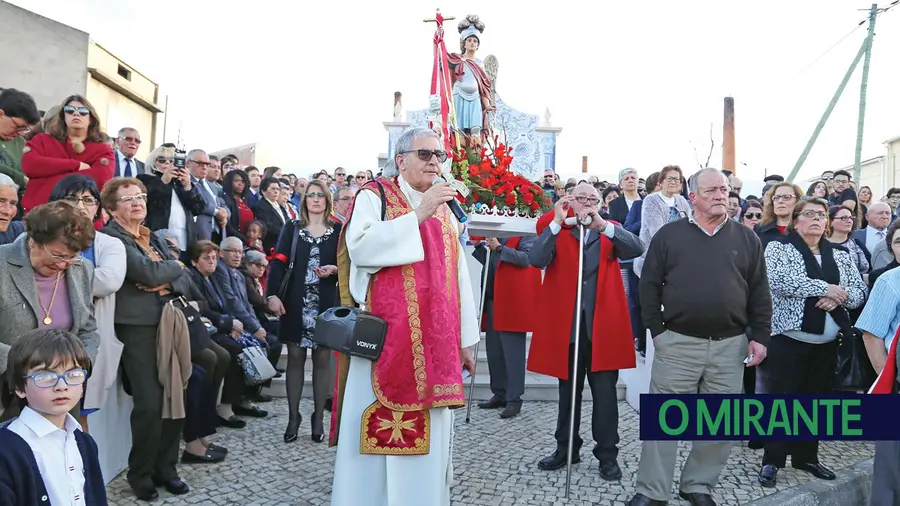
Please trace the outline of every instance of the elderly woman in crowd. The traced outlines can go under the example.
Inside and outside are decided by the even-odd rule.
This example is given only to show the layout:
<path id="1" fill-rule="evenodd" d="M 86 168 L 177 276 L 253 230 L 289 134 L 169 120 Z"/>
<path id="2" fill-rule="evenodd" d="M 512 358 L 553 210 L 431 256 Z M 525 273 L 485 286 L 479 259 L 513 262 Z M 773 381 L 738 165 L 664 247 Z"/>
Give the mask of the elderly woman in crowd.
<path id="1" fill-rule="evenodd" d="M 758 369 L 767 394 L 827 394 L 832 392 L 835 376 L 838 333 L 849 336 L 852 332 L 848 311 L 863 304 L 867 291 L 854 260 L 845 248 L 834 245 L 823 237 L 828 225 L 829 203 L 825 199 L 811 198 L 797 204 L 793 210 L 787 234 L 770 242 L 765 249 L 765 257 L 772 297 L 772 337 L 767 349 L 767 357 Z M 835 480 L 835 474 L 818 462 L 818 441 L 767 441 L 758 480 L 763 487 L 776 486 L 778 470 L 785 467 L 787 455 L 791 455 L 792 467 L 826 480 Z"/>
<path id="2" fill-rule="evenodd" d="M 326 184 L 314 179 L 309 183 L 298 221 L 286 223 L 276 248 L 275 260 L 271 265 L 268 283 L 269 310 L 277 315 L 281 315 L 280 332 L 281 341 L 288 343 L 288 363 L 286 381 L 289 410 L 289 422 L 283 438 L 286 443 L 295 441 L 302 418 L 299 412 L 299 403 L 302 393 L 307 349 L 312 349 L 314 410 L 311 421 L 311 439 L 316 442 L 324 441 L 324 407 L 329 394 L 330 350 L 315 346 L 312 340 L 318 315 L 335 305 L 337 293 L 337 246 L 341 225 L 329 219 L 332 205 L 331 194 Z M 288 264 L 292 262 L 294 267 L 289 273 Z M 283 305 L 281 297 L 287 305 Z"/>
<path id="3" fill-rule="evenodd" d="M 646 251 L 654 235 L 664 225 L 687 216 L 690 211 L 690 206 L 687 200 L 681 195 L 684 179 L 681 168 L 676 165 L 665 166 L 660 172 L 657 180 L 661 190 L 647 196 L 643 201 L 641 212 L 640 238 L 644 247 L 645 253 L 634 261 L 634 271 L 639 277 L 646 256 Z"/>
<path id="4" fill-rule="evenodd" d="M 17 203 L 19 202 L 18 193 L 19 188 L 10 176 L 0 173 L 0 245 L 12 243 L 24 230 L 23 222 L 19 221 L 13 221 L 18 213 Z"/>
<path id="5" fill-rule="evenodd" d="M 131 418 L 132 442 L 127 479 L 136 496 L 143 501 L 157 498 L 156 486 L 162 486 L 171 493 L 178 495 L 189 492 L 189 486 L 178 477 L 176 466 L 184 419 L 163 418 L 163 393 L 157 362 L 157 336 L 164 305 L 178 296 L 190 293 L 190 277 L 184 270 L 184 265 L 170 254 L 167 244 L 142 224 L 147 217 L 147 189 L 140 180 L 133 178 L 113 178 L 103 188 L 100 201 L 112 218 L 102 232 L 120 240 L 125 247 L 126 259 L 125 282 L 116 294 L 115 319 L 115 334 L 123 344 L 122 365 L 129 382 L 134 404 Z"/>
<path id="6" fill-rule="evenodd" d="M 742 224 L 752 229 L 755 229 L 763 215 L 763 204 L 756 200 L 746 200 L 742 206 L 739 216 Z"/>
<path id="7" fill-rule="evenodd" d="M 100 339 L 93 310 L 91 286 L 94 268 L 90 263 L 82 261 L 80 253 L 91 245 L 95 234 L 92 222 L 69 204 L 56 202 L 36 207 L 25 219 L 25 232 L 11 244 L 0 246 L 0 375 L 7 370 L 7 353 L 20 335 L 38 328 L 56 328 L 70 331 L 82 339 L 92 361 L 96 360 Z M 18 408 L 4 401 L 7 408 L 1 419 L 7 419 L 18 414 Z M 3 388 L 4 396 L 9 393 L 8 388 Z"/>
<path id="8" fill-rule="evenodd" d="M 269 311 L 265 295 L 265 279 L 268 268 L 268 260 L 263 253 L 253 250 L 247 250 L 244 255 L 241 270 L 244 276 L 248 298 L 256 317 L 267 332 L 267 340 L 269 344 L 269 359 L 273 366 L 277 368 L 277 364 L 282 352 L 283 345 L 276 337 L 279 333 L 279 319 Z"/>
<path id="9" fill-rule="evenodd" d="M 864 245 L 851 236 L 852 232 L 855 228 L 855 224 L 853 214 L 849 209 L 843 206 L 831 206 L 829 209 L 829 219 L 830 229 L 826 234 L 830 242 L 844 247 L 849 253 L 861 276 L 865 281 L 870 268 L 870 256 Z"/>
<path id="10" fill-rule="evenodd" d="M 248 175 L 243 170 L 230 170 L 224 177 L 222 196 L 226 206 L 229 210 L 229 218 L 226 224 L 227 236 L 238 237 L 242 242 L 246 240 L 247 228 L 255 218 L 248 201 L 250 194 L 250 183 Z"/>
<path id="11" fill-rule="evenodd" d="M 185 259 L 188 246 L 197 240 L 194 230 L 194 216 L 198 215 L 206 206 L 198 187 L 192 185 L 189 171 L 183 168 L 174 167 L 175 145 L 163 145 L 152 151 L 144 164 L 148 172 L 137 176 L 146 190 L 146 225 L 151 232 L 167 228 L 178 235 L 182 255 Z"/>
<path id="12" fill-rule="evenodd" d="M 791 221 L 791 214 L 795 206 L 803 195 L 801 188 L 789 182 L 778 182 L 770 187 L 764 194 L 764 201 L 763 216 L 757 228 L 757 233 L 764 249 L 770 241 L 784 236 Z"/>
<path id="13" fill-rule="evenodd" d="M 83 414 L 88 414 L 104 405 L 110 392 L 114 394 L 123 344 L 116 338 L 113 320 L 115 313 L 115 294 L 124 283 L 126 266 L 124 245 L 120 241 L 101 232 L 95 232 L 93 241 L 79 254 L 94 266 L 92 282 L 92 293 L 94 304 L 94 313 L 98 326 L 100 341 L 99 353 L 93 364 L 89 386 L 86 390 L 83 403 Z M 85 217 L 93 221 L 99 220 L 100 214 L 100 193 L 95 182 L 89 177 L 79 174 L 72 174 L 61 179 L 54 187 L 50 195 L 50 202 L 61 201 L 72 205 Z"/>
<path id="14" fill-rule="evenodd" d="M 295 220 L 298 216 L 298 211 L 290 201 L 292 191 L 290 183 L 285 177 L 279 180 L 281 192 L 276 202 L 284 209 L 289 220 Z"/>
<path id="15" fill-rule="evenodd" d="M 28 141 L 22 160 L 22 170 L 29 180 L 22 198 L 22 205 L 26 213 L 36 206 L 47 202 L 51 191 L 55 184 L 66 175 L 73 173 L 80 173 L 89 177 L 95 181 L 98 187 L 102 187 L 113 175 L 115 166 L 113 149 L 107 143 L 107 136 L 102 132 L 99 117 L 90 103 L 84 98 L 78 95 L 72 95 L 63 101 L 56 119 L 49 125 L 49 129 Z"/>

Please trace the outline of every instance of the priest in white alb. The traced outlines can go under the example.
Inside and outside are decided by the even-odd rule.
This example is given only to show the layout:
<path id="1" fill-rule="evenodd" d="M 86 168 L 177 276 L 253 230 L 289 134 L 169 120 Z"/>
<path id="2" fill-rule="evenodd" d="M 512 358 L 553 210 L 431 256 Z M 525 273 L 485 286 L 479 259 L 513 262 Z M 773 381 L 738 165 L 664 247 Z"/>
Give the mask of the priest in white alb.
<path id="1" fill-rule="evenodd" d="M 398 139 L 395 156 L 384 169 L 384 176 L 361 187 L 350 210 L 339 245 L 338 258 L 341 305 L 356 305 L 387 321 L 387 336 L 378 361 L 340 356 L 330 440 L 337 450 L 331 505 L 336 506 L 449 506 L 452 474 L 451 451 L 454 409 L 466 405 L 462 370 L 474 371 L 474 360 L 470 349 L 480 338 L 472 287 L 459 236 L 460 225 L 446 204 L 456 193 L 448 183 L 431 184 L 441 173 L 441 163 L 448 157 L 434 131 L 413 127 Z"/>

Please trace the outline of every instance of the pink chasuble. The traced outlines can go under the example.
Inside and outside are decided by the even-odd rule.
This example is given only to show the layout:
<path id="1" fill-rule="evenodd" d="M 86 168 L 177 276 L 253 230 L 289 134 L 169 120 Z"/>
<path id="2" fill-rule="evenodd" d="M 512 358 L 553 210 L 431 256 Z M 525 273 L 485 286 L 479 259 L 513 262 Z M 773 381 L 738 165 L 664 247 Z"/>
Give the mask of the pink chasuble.
<path id="1" fill-rule="evenodd" d="M 419 225 L 425 256 L 423 261 L 407 265 L 382 268 L 371 278 L 367 298 L 367 310 L 387 321 L 388 329 L 384 347 L 378 360 L 372 364 L 372 387 L 377 400 L 363 412 L 360 452 L 364 454 L 413 455 L 427 454 L 430 431 L 429 409 L 440 407 L 458 407 L 466 405 L 460 363 L 461 321 L 457 263 L 459 259 L 460 247 L 457 230 L 447 207 L 441 206 L 434 216 Z M 380 178 L 385 191 L 386 207 L 385 219 L 392 219 L 414 211 L 394 179 Z M 370 190 L 378 191 L 373 181 L 363 188 Z"/>

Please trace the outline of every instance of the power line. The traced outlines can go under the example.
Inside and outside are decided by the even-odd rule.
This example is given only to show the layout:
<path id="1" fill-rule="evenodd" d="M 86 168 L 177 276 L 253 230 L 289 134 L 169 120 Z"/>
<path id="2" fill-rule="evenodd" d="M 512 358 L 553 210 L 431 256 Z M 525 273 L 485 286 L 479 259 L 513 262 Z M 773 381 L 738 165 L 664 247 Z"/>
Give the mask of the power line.
<path id="1" fill-rule="evenodd" d="M 865 24 L 865 19 L 856 25 L 852 30 L 842 37 L 825 51 L 816 58 L 810 63 L 801 69 L 794 77 L 797 77 L 813 66 L 819 61 L 843 42 Z"/>

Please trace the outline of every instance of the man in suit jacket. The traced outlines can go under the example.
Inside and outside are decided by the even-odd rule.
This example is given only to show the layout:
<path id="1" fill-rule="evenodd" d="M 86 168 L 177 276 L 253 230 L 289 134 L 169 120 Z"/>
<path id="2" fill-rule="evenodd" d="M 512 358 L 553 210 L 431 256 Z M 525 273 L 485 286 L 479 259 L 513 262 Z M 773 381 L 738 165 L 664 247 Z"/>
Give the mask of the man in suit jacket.
<path id="1" fill-rule="evenodd" d="M 265 253 L 270 251 L 277 243 L 280 234 L 285 223 L 289 221 L 288 217 L 281 206 L 276 202 L 281 190 L 279 181 L 274 178 L 264 178 L 259 188 L 261 197 L 256 203 L 252 205 L 252 210 L 256 219 L 263 222 L 266 227 L 266 233 L 262 240 Z"/>
<path id="2" fill-rule="evenodd" d="M 192 185 L 196 185 L 204 203 L 203 209 L 193 217 L 196 224 L 195 231 L 197 240 L 211 240 L 216 223 L 218 208 L 216 197 L 206 184 L 206 177 L 210 164 L 208 155 L 203 150 L 193 149 L 187 155 L 186 167 L 191 174 Z"/>
<path id="3" fill-rule="evenodd" d="M 537 463 L 541 470 L 555 470 L 566 465 L 568 447 L 571 389 L 576 387 L 576 403 L 580 405 L 584 376 L 588 379 L 593 399 L 592 432 L 596 444 L 593 453 L 600 462 L 600 477 L 606 480 L 620 480 L 622 473 L 617 461 L 619 436 L 617 431 L 618 417 L 616 384 L 619 370 L 635 367 L 636 359 L 624 287 L 617 259 L 632 259 L 644 252 L 640 239 L 620 226 L 602 219 L 598 213 L 599 196 L 593 185 L 582 183 L 556 203 L 553 213 L 546 213 L 537 223 L 538 238 L 528 254 L 531 264 L 546 271 L 540 293 L 543 313 L 536 323 L 528 359 L 528 370 L 557 377 L 560 385 L 555 452 Z M 591 223 L 585 230 L 582 268 L 583 284 L 581 307 L 575 307 L 579 258 L 579 228 L 564 228 L 566 218 L 576 216 L 582 219 L 591 215 Z M 572 462 L 580 462 L 578 452 L 583 442 L 577 432 L 574 436 Z M 579 427 L 581 410 L 576 406 L 574 426 Z M 580 328 L 574 325 L 576 312 L 581 313 Z M 570 377 L 575 363 L 579 374 L 573 381 Z M 580 333 L 578 350 L 574 345 L 576 333 Z"/>
<path id="4" fill-rule="evenodd" d="M 537 237 L 513 237 L 501 239 L 490 238 L 484 243 L 478 241 L 473 256 L 484 266 L 488 249 L 492 250 L 488 267 L 486 284 L 483 288 L 485 300 L 482 325 L 486 333 L 486 347 L 490 377 L 490 385 L 493 395 L 491 399 L 478 404 L 479 408 L 486 409 L 504 408 L 499 417 L 506 419 L 517 416 L 521 409 L 525 380 L 526 344 L 526 333 L 532 330 L 532 319 L 536 312 L 535 301 L 541 282 L 541 271 L 530 265 L 528 254 Z"/>
<path id="5" fill-rule="evenodd" d="M 146 174 L 145 163 L 134 158 L 141 143 L 140 133 L 135 129 L 130 127 L 126 127 L 119 130 L 116 142 L 116 149 L 115 158 L 116 164 L 115 177 L 135 177 L 141 174 Z"/>

